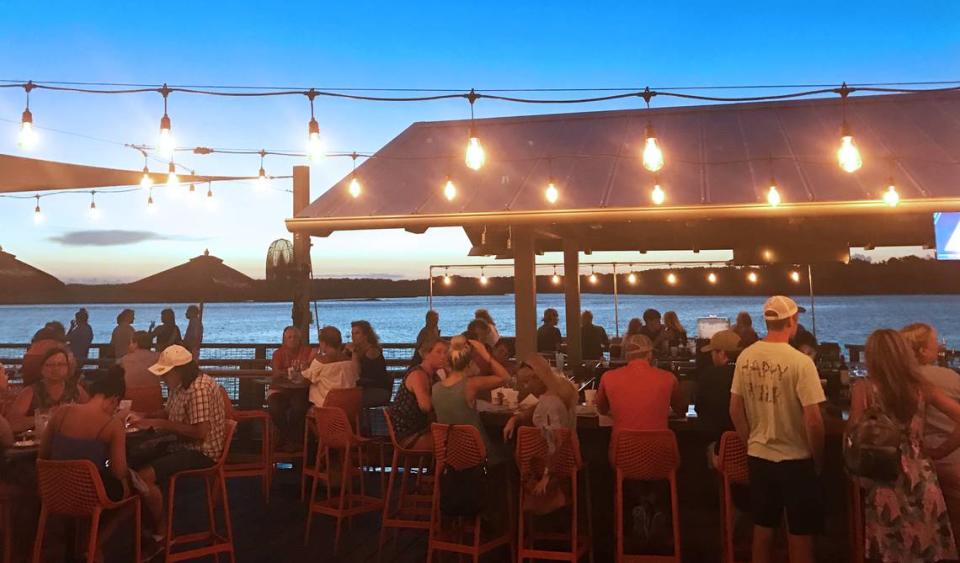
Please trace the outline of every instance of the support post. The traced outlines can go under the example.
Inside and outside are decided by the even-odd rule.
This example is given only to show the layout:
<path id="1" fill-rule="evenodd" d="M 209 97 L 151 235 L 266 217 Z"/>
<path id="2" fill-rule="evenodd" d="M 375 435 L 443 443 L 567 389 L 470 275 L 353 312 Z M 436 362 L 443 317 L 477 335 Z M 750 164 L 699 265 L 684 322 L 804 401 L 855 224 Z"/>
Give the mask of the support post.
<path id="1" fill-rule="evenodd" d="M 433 309 L 434 280 L 433 277 L 433 266 L 431 265 L 428 270 L 429 287 L 428 304 L 428 311 Z"/>
<path id="2" fill-rule="evenodd" d="M 812 334 L 816 339 L 817 330 L 816 321 L 814 284 L 812 272 L 812 265 L 808 264 L 807 266 L 808 272 L 808 281 L 809 295 L 811 303 Z"/>
<path id="3" fill-rule="evenodd" d="M 616 263 L 612 263 L 613 293 L 614 306 L 615 320 L 615 335 L 618 339 L 620 335 L 619 330 L 619 307 L 618 284 Z"/>
<path id="4" fill-rule="evenodd" d="M 521 358 L 532 352 L 536 352 L 537 344 L 536 285 L 536 262 L 533 233 L 530 227 L 512 227 L 512 237 L 514 256 L 515 329 L 516 339 L 516 356 Z"/>
<path id="5" fill-rule="evenodd" d="M 305 343 L 310 343 L 310 326 L 311 322 L 310 303 L 310 275 L 312 270 L 310 255 L 311 244 L 309 235 L 296 232 L 293 236 L 293 244 L 295 269 L 297 277 L 293 284 L 292 325 L 299 329 Z M 293 167 L 293 216 L 295 216 L 310 204 L 310 179 L 308 166 L 299 165 Z M 320 319 L 313 319 L 319 324 Z"/>
<path id="6" fill-rule="evenodd" d="M 579 265 L 579 248 L 576 242 L 568 238 L 563 241 L 564 263 L 564 281 L 567 353 L 567 365 L 579 366 L 582 362 L 580 319 L 580 288 Z"/>

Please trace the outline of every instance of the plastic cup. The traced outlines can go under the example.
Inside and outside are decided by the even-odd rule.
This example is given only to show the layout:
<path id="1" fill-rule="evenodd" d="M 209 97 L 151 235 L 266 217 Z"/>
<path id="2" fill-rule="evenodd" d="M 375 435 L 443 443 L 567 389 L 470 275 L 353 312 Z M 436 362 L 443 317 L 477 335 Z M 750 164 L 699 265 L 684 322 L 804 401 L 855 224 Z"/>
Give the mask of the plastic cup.
<path id="1" fill-rule="evenodd" d="M 591 389 L 584 390 L 585 402 L 587 406 L 591 406 L 595 405 L 596 401 L 597 390 Z"/>

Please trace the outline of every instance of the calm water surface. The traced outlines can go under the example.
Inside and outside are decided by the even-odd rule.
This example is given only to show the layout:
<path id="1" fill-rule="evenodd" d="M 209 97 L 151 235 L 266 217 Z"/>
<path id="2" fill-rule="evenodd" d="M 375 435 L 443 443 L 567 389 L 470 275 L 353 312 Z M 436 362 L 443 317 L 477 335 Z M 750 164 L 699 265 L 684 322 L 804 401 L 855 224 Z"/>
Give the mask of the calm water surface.
<path id="1" fill-rule="evenodd" d="M 909 296 L 829 296 L 816 298 L 816 330 L 820 340 L 862 344 L 873 329 L 884 327 L 898 328 L 909 322 L 921 321 L 933 324 L 953 349 L 960 345 L 960 296 L 913 295 Z M 335 325 L 348 335 L 351 320 L 369 320 L 385 342 L 412 342 L 423 322 L 428 299 L 421 297 L 363 301 L 353 300 L 317 301 L 321 325 Z M 217 303 L 206 305 L 204 314 L 205 342 L 278 342 L 283 327 L 290 323 L 290 303 Z M 675 310 L 687 330 L 694 331 L 697 317 L 712 315 L 734 318 L 739 310 L 749 311 L 758 326 L 763 298 L 719 296 L 657 296 L 630 295 L 619 297 L 619 331 L 623 333 L 630 317 L 640 317 L 644 309 L 653 307 L 662 311 Z M 440 312 L 442 334 L 448 335 L 462 332 L 476 309 L 482 307 L 491 312 L 502 335 L 514 334 L 514 300 L 512 295 L 499 296 L 447 296 L 435 298 L 433 307 Z M 35 331 L 48 321 L 59 320 L 67 327 L 79 305 L 0 305 L 0 342 L 27 342 Z M 109 304 L 87 306 L 96 342 L 108 342 L 118 312 L 128 306 L 136 311 L 135 327 L 146 330 L 152 320 L 159 322 L 160 309 L 169 306 L 175 309 L 181 330 L 186 330 L 185 304 Z M 612 295 L 584 294 L 581 307 L 594 313 L 596 323 L 605 327 L 611 336 L 617 332 Z M 538 295 L 538 315 L 548 306 L 560 311 L 562 331 L 564 326 L 563 296 L 559 294 Z M 797 297 L 797 302 L 809 308 L 800 321 L 809 328 L 814 326 L 808 297 Z"/>

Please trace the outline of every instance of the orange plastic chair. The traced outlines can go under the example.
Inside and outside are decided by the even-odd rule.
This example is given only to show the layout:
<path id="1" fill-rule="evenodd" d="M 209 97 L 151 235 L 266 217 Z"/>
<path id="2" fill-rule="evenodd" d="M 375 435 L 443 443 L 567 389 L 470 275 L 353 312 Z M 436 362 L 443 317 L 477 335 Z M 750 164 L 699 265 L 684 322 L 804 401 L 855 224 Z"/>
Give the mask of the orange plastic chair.
<path id="1" fill-rule="evenodd" d="M 535 533 L 532 524 L 532 514 L 529 529 L 527 523 L 528 518 L 524 510 L 528 498 L 524 487 L 520 487 L 519 500 L 520 513 L 519 524 L 519 547 L 518 558 L 521 563 L 527 559 L 539 559 L 562 560 L 576 562 L 587 553 L 593 562 L 592 545 L 592 519 L 589 507 L 586 514 L 587 534 L 581 534 L 579 522 L 580 516 L 579 508 L 578 479 L 583 463 L 576 434 L 566 429 L 552 430 L 557 444 L 557 450 L 552 457 L 549 469 L 550 476 L 568 481 L 571 493 L 569 504 L 571 513 L 569 533 Z M 517 430 L 516 460 L 521 477 L 539 471 L 548 455 L 548 445 L 541 430 L 535 427 L 523 426 Z M 570 550 L 559 550 L 537 549 L 536 544 L 537 540 L 565 541 L 569 544 Z M 589 488 L 586 496 L 589 504 Z"/>
<path id="2" fill-rule="evenodd" d="M 313 464 L 309 463 L 307 454 L 309 437 L 311 433 L 318 435 L 316 431 L 316 407 L 312 407 L 306 415 L 302 454 L 303 462 L 301 478 L 301 502 L 306 496 L 306 484 L 308 478 L 323 481 L 326 487 L 330 488 L 330 481 L 327 470 L 324 464 L 320 444 L 317 448 Z M 357 430 L 362 401 L 362 390 L 359 388 L 331 389 L 324 400 L 324 407 L 339 408 L 345 412 L 354 432 Z"/>
<path id="3" fill-rule="evenodd" d="M 616 562 L 664 562 L 668 561 L 681 562 L 680 529 L 676 471 L 680 460 L 678 445 L 674 433 L 668 430 L 658 431 L 629 431 L 623 430 L 614 433 L 611 442 L 611 457 L 615 472 L 615 488 Z M 623 506 L 623 480 L 659 481 L 668 480 L 671 499 L 674 552 L 672 556 L 649 555 L 630 555 L 624 553 Z"/>
<path id="4" fill-rule="evenodd" d="M 433 423 L 431 429 L 434 441 L 435 473 L 427 558 L 427 563 L 431 563 L 435 551 L 444 551 L 470 555 L 476 562 L 483 554 L 503 546 L 507 546 L 512 560 L 514 552 L 514 532 L 512 522 L 513 511 L 509 509 L 511 521 L 501 535 L 484 535 L 483 520 L 479 515 L 463 526 L 458 525 L 451 533 L 443 529 L 444 520 L 440 510 L 440 477 L 445 467 L 449 466 L 456 470 L 462 470 L 485 463 L 487 455 L 485 445 L 477 428 L 469 425 L 449 425 Z M 503 482 L 503 487 L 507 496 L 507 507 L 512 506 L 509 486 Z M 465 535 L 469 537 L 469 543 L 462 541 Z M 459 518 L 459 525 L 465 519 Z"/>
<path id="5" fill-rule="evenodd" d="M 254 460 L 244 459 L 236 459 L 232 460 L 229 456 L 225 462 L 224 469 L 226 478 L 259 477 L 262 483 L 262 489 L 265 503 L 269 503 L 272 474 L 270 435 L 271 431 L 270 416 L 263 410 L 235 410 L 224 387 L 219 387 L 224 406 L 226 418 L 237 422 L 237 424 L 248 421 L 259 421 L 261 430 L 261 449 L 258 457 Z"/>
<path id="6" fill-rule="evenodd" d="M 736 432 L 728 431 L 722 434 L 720 441 L 720 448 L 717 469 L 721 478 L 720 498 L 721 520 L 721 543 L 723 550 L 724 561 L 728 563 L 735 563 L 734 542 L 734 516 L 735 512 L 732 497 L 732 484 L 744 485 L 748 484 L 747 448 Z"/>
<path id="7" fill-rule="evenodd" d="M 331 454 L 336 452 L 340 460 L 340 479 L 338 496 L 332 498 L 330 494 L 330 486 L 326 487 L 326 498 L 322 500 L 316 498 L 319 479 L 314 478 L 308 503 L 308 513 L 304 543 L 308 545 L 314 512 L 334 517 L 336 521 L 334 552 L 338 551 L 343 519 L 367 512 L 379 512 L 382 508 L 382 500 L 364 495 L 362 483 L 363 475 L 358 470 L 360 450 L 368 441 L 356 434 L 345 411 L 338 407 L 322 407 L 315 410 L 316 431 L 318 436 L 318 463 L 321 453 L 326 467 L 332 469 Z M 355 494 L 353 490 L 353 479 L 359 474 L 361 481 L 361 494 Z M 332 475 L 327 475 L 328 485 L 332 479 Z"/>
<path id="8" fill-rule="evenodd" d="M 134 559 L 135 563 L 140 563 L 141 513 L 140 496 L 133 495 L 116 502 L 112 501 L 107 497 L 102 480 L 94 464 L 88 460 L 56 461 L 37 459 L 38 482 L 41 501 L 41 509 L 33 552 L 33 563 L 41 563 L 43 543 L 48 518 L 53 515 L 90 518 L 90 524 L 86 562 L 92 563 L 95 557 L 101 516 L 104 511 L 119 509 L 129 505 L 133 507 L 134 515 L 135 554 Z"/>
<path id="9" fill-rule="evenodd" d="M 167 500 L 166 563 L 209 556 L 218 557 L 218 553 L 227 553 L 231 562 L 235 561 L 231 519 L 225 481 L 225 464 L 237 424 L 234 420 L 226 419 L 224 450 L 220 457 L 212 467 L 201 469 L 181 471 L 170 476 Z M 193 477 L 204 479 L 209 530 L 175 536 L 173 532 L 176 482 L 180 479 Z M 216 529 L 215 509 L 218 499 L 222 500 L 225 531 L 222 535 Z M 208 544 L 174 552 L 175 547 L 202 542 Z"/>
<path id="10" fill-rule="evenodd" d="M 160 384 L 155 386 L 132 387 L 125 390 L 124 398 L 132 401 L 131 410 L 140 413 L 151 413 L 159 411 L 163 408 L 163 401 L 161 388 Z"/>
<path id="11" fill-rule="evenodd" d="M 399 529 L 412 529 L 429 530 L 432 499 L 432 487 L 430 494 L 423 494 L 420 490 L 427 469 L 433 461 L 433 449 L 419 450 L 402 447 L 397 440 L 394 427 L 389 414 L 385 412 L 385 419 L 391 444 L 393 449 L 391 471 L 387 484 L 381 521 L 381 527 L 378 548 L 378 556 L 385 542 L 388 529 L 394 529 L 394 541 Z M 414 492 L 407 493 L 406 488 L 415 470 L 416 478 L 413 484 Z M 399 478 L 399 493 L 395 506 L 393 502 L 393 494 Z"/>

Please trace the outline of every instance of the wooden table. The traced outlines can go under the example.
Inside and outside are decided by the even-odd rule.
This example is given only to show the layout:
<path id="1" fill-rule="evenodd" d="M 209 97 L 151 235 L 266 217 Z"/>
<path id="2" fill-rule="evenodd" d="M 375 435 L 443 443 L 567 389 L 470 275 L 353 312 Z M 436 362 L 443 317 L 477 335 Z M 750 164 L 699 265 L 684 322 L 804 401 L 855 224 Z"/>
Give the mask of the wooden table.
<path id="1" fill-rule="evenodd" d="M 148 430 L 128 431 L 126 443 L 128 464 L 132 467 L 144 464 L 161 455 L 169 445 L 177 440 L 177 435 L 171 431 Z M 5 459 L 10 461 L 35 459 L 39 453 L 39 441 L 34 445 L 23 447 L 15 447 L 7 448 L 3 453 Z"/>

